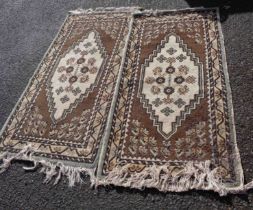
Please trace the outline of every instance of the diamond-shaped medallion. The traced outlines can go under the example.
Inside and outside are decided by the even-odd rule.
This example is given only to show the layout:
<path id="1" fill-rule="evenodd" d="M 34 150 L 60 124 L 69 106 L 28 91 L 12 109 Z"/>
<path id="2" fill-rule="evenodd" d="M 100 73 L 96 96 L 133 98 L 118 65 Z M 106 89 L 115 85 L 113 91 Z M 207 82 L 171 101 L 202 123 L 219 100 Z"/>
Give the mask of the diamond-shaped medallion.
<path id="1" fill-rule="evenodd" d="M 67 114 L 71 112 L 94 88 L 97 85 L 101 75 L 101 68 L 106 58 L 106 53 L 100 39 L 98 32 L 92 31 L 87 34 L 80 40 L 70 49 L 59 58 L 49 78 L 47 85 L 47 93 L 48 99 L 49 109 L 51 113 L 51 119 L 55 122 L 65 118 Z"/>
<path id="2" fill-rule="evenodd" d="M 158 47 L 153 52 L 145 62 L 145 63 L 142 67 L 139 87 L 138 96 L 146 109 L 158 130 L 158 132 L 168 139 L 175 132 L 177 128 L 185 118 L 196 106 L 204 95 L 203 67 L 194 53 L 191 52 L 177 34 L 168 34 Z"/>

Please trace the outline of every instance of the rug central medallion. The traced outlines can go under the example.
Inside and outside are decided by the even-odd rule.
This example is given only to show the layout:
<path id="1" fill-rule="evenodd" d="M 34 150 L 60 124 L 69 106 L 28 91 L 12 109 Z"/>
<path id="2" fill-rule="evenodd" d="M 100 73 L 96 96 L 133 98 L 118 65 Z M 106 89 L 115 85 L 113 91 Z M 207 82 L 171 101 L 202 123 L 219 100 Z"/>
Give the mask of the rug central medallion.
<path id="1" fill-rule="evenodd" d="M 48 84 L 48 99 L 51 116 L 52 120 L 55 122 L 62 119 L 76 107 L 80 101 L 82 101 L 93 89 L 97 84 L 99 80 L 101 73 L 100 69 L 105 59 L 105 53 L 100 40 L 98 33 L 92 31 L 85 36 L 60 58 L 53 72 Z"/>
<path id="2" fill-rule="evenodd" d="M 181 121 L 185 119 L 185 116 L 191 112 L 199 102 L 200 98 L 204 97 L 204 86 L 202 65 L 198 59 L 176 34 L 169 34 L 149 57 L 145 62 L 142 68 L 139 90 L 139 96 L 144 106 L 147 110 L 158 129 L 158 130 L 165 138 L 169 138 L 176 130 L 177 126 L 181 124 Z"/>

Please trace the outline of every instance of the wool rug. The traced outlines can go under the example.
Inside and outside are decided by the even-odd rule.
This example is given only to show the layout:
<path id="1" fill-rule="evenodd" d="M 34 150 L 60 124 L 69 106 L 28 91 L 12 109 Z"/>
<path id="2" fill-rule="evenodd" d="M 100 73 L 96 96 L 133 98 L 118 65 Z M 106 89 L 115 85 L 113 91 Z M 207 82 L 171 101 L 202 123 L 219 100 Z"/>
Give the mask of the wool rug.
<path id="1" fill-rule="evenodd" d="M 63 176 L 67 176 L 70 186 L 83 181 L 83 175 L 89 175 L 92 185 L 114 185 L 142 189 L 147 187 L 165 191 L 186 191 L 192 189 L 213 190 L 221 195 L 243 192 L 252 187 L 252 183 L 244 185 L 243 172 L 236 142 L 232 102 L 218 9 L 190 9 L 174 11 L 164 11 L 142 10 L 138 8 L 99 8 L 94 10 L 76 10 L 70 12 L 27 86 L 2 130 L 0 141 L 1 161 L 1 172 L 5 171 L 14 160 L 27 160 L 33 162 L 33 167 L 24 167 L 26 171 L 38 168 L 46 175 L 45 182 L 53 181 L 56 185 Z"/>

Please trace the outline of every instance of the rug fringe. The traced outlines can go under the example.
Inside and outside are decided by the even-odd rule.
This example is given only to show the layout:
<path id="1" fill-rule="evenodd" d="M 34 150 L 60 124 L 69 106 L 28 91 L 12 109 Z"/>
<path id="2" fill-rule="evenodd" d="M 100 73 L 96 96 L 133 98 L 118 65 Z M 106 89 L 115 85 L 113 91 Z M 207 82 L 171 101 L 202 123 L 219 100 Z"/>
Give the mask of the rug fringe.
<path id="1" fill-rule="evenodd" d="M 88 175 L 90 176 L 91 186 L 95 185 L 96 181 L 95 176 L 95 169 L 88 169 L 79 167 L 67 166 L 60 162 L 53 163 L 53 162 L 43 160 L 43 159 L 39 160 L 35 159 L 34 155 L 35 151 L 32 147 L 31 145 L 26 145 L 20 152 L 16 154 L 11 154 L 7 152 L 3 153 L 0 157 L 0 161 L 2 161 L 2 164 L 0 166 L 0 174 L 6 171 L 14 160 L 22 160 L 32 162 L 34 165 L 30 167 L 23 167 L 25 171 L 26 170 L 34 170 L 38 168 L 40 168 L 40 173 L 42 173 L 46 176 L 44 180 L 44 183 L 48 183 L 53 180 L 54 180 L 54 185 L 58 184 L 62 177 L 66 177 L 68 180 L 70 188 L 71 187 L 79 183 L 81 184 L 83 182 L 82 175 Z"/>
<path id="2" fill-rule="evenodd" d="M 98 7 L 94 9 L 92 8 L 87 9 L 77 8 L 79 9 L 69 11 L 70 14 L 86 14 L 102 12 L 131 12 L 129 13 L 135 12 L 143 9 L 140 7 Z"/>
<path id="3" fill-rule="evenodd" d="M 244 186 L 244 187 L 246 191 L 252 189 L 253 189 L 253 181 L 252 181 L 248 183 Z"/>
<path id="4" fill-rule="evenodd" d="M 16 154 L 13 154 L 6 152 L 0 155 L 0 160 L 2 163 L 0 166 L 0 174 L 6 171 L 14 160 L 22 160 L 32 162 L 34 165 L 30 167 L 22 167 L 26 170 L 34 170 L 40 167 L 40 173 L 46 174 L 45 175 L 44 183 L 48 183 L 54 179 L 54 185 L 58 184 L 62 177 L 66 177 L 69 182 L 69 186 L 71 187 L 78 183 L 83 183 L 82 175 L 89 175 L 90 179 L 91 185 L 96 187 L 101 185 L 105 186 L 110 185 L 120 186 L 134 188 L 142 190 L 145 188 L 155 188 L 163 192 L 181 192 L 194 189 L 199 190 L 211 190 L 219 193 L 220 196 L 224 196 L 230 193 L 233 194 L 246 193 L 246 191 L 253 188 L 253 181 L 249 182 L 248 184 L 229 188 L 224 185 L 218 171 L 219 168 L 211 169 L 211 162 L 207 161 L 198 163 L 194 162 L 189 162 L 185 164 L 184 168 L 172 175 L 171 171 L 169 169 L 170 164 L 159 166 L 155 165 L 145 168 L 141 172 L 135 173 L 129 171 L 129 166 L 116 166 L 106 177 L 100 178 L 95 177 L 95 169 L 90 169 L 79 167 L 67 166 L 60 162 L 55 163 L 41 159 L 37 160 L 34 156 L 35 151 L 32 147 L 32 145 L 27 145 L 21 151 Z"/>
<path id="5" fill-rule="evenodd" d="M 217 192 L 222 196 L 226 195 L 228 192 L 224 186 L 223 188 L 222 182 L 217 173 L 217 169 L 210 170 L 210 161 L 200 163 L 188 162 L 182 170 L 173 175 L 169 169 L 169 164 L 161 166 L 152 166 L 146 168 L 140 172 L 136 173 L 129 172 L 129 166 L 117 167 L 103 180 L 98 182 L 99 184 L 106 185 L 112 184 L 114 185 L 127 187 L 140 189 L 141 190 L 145 187 L 151 188 L 155 188 L 163 192 L 173 191 L 178 192 L 187 191 L 192 189 L 211 190 Z"/>
<path id="6" fill-rule="evenodd" d="M 147 187 L 148 188 L 155 188 L 163 192 L 182 192 L 192 190 L 211 190 L 217 192 L 221 196 L 225 196 L 228 194 L 244 194 L 248 190 L 253 188 L 253 181 L 245 185 L 241 185 L 236 187 L 229 187 L 225 186 L 219 173 L 219 168 L 211 169 L 211 163 L 212 162 L 208 161 L 196 163 L 197 162 L 188 162 L 182 170 L 173 175 L 169 169 L 169 164 L 161 166 L 151 166 L 139 172 L 134 173 L 129 171 L 129 166 L 118 166 L 112 171 L 102 180 L 97 181 L 96 185 L 113 185 L 134 188 L 142 190 Z"/>

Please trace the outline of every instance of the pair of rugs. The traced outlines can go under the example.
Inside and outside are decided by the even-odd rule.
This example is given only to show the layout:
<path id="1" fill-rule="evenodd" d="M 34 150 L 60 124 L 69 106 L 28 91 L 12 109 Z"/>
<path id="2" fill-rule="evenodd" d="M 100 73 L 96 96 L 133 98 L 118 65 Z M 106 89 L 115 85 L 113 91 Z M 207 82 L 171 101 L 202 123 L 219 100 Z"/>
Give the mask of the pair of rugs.
<path id="1" fill-rule="evenodd" d="M 33 162 L 35 166 L 24 169 L 31 170 L 39 167 L 46 175 L 46 183 L 53 179 L 56 184 L 63 175 L 67 177 L 71 186 L 78 182 L 82 182 L 83 174 L 89 174 L 92 185 L 116 185 L 142 189 L 146 187 L 155 188 L 161 191 L 186 191 L 192 189 L 214 190 L 221 195 L 242 192 L 252 187 L 252 183 L 244 185 L 242 167 L 236 141 L 231 97 L 222 36 L 218 13 L 216 9 L 190 9 L 175 11 L 151 11 L 134 8 L 108 8 L 92 10 L 78 10 L 70 12 L 55 39 L 39 65 L 35 73 L 2 130 L 0 142 L 1 160 L 1 172 L 5 171 L 13 160 L 28 160 Z"/>

